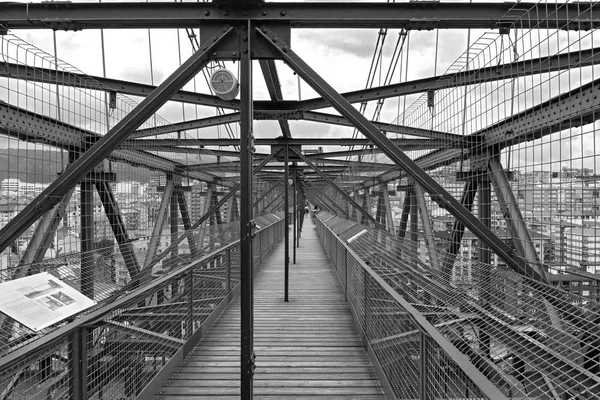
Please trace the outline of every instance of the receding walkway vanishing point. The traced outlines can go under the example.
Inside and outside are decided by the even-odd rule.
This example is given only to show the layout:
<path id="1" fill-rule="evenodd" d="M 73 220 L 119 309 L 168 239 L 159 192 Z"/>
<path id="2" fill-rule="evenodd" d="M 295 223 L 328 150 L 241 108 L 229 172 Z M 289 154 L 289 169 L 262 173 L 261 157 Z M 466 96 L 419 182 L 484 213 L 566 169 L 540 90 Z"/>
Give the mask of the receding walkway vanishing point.
<path id="1" fill-rule="evenodd" d="M 254 398 L 282 399 L 286 398 L 357 399 L 385 399 L 383 391 L 367 357 L 359 335 L 355 329 L 340 286 L 330 267 L 329 261 L 317 237 L 315 227 L 307 216 L 297 252 L 296 264 L 290 263 L 289 303 L 283 302 L 284 268 L 284 242 L 282 241 L 256 274 L 254 282 L 254 334 L 256 358 L 256 369 L 254 377 Z M 157 395 L 160 400 L 189 399 L 239 399 L 240 393 L 239 379 L 240 335 L 240 303 L 238 298 L 226 309 L 205 337 Z"/>

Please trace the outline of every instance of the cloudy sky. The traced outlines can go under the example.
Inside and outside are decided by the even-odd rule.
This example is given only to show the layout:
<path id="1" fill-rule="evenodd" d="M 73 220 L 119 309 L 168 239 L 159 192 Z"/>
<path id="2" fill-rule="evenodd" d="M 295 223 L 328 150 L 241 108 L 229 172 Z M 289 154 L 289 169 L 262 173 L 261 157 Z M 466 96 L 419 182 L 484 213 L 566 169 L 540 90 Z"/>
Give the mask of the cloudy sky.
<path id="1" fill-rule="evenodd" d="M 536 79 L 523 79 L 480 87 L 465 94 L 462 89 L 436 94 L 439 103 L 434 110 L 427 110 L 423 96 L 410 96 L 405 99 L 387 99 L 379 117 L 382 122 L 409 123 L 413 125 L 431 128 L 430 115 L 434 115 L 434 128 L 460 134 L 469 134 L 503 118 L 511 111 L 520 111 L 560 92 L 568 91 L 580 82 L 589 82 L 595 75 L 591 69 L 553 77 L 547 76 Z M 102 48 L 100 31 L 56 32 L 57 57 L 88 74 L 103 76 L 103 50 L 106 77 L 159 85 L 193 51 L 185 30 L 104 30 L 104 48 Z M 324 29 L 319 30 L 293 29 L 292 34 L 292 48 L 337 90 L 343 92 L 364 88 L 379 33 L 377 29 L 348 30 Z M 393 75 L 392 83 L 421 78 L 443 73 L 454 64 L 453 72 L 463 66 L 466 57 L 468 30 L 443 30 L 438 36 L 438 31 L 412 31 L 404 47 L 411 50 L 403 54 L 401 63 Z M 472 67 L 510 61 L 518 55 L 523 59 L 551 53 L 553 47 L 564 49 L 572 41 L 580 47 L 591 46 L 588 39 L 580 34 L 535 32 L 537 36 L 529 34 L 521 36 L 513 50 L 511 38 L 500 39 L 498 32 L 473 30 L 470 34 Z M 568 148 L 570 158 L 577 158 L 587 150 L 586 164 L 595 164 L 596 144 L 596 132 L 592 125 L 575 134 L 577 141 L 569 140 L 573 133 L 547 139 L 544 146 L 521 145 L 512 158 L 531 164 L 536 152 L 540 153 L 532 164 L 540 165 L 563 157 Z M 290 121 L 294 137 L 351 137 L 353 129 L 308 122 Z M 311 98 L 317 96 L 304 82 L 300 82 L 287 66 L 281 62 L 277 62 L 284 98 L 289 100 Z M 169 122 L 212 116 L 216 112 L 212 109 L 169 103 L 158 113 Z M 17 36 L 54 56 L 54 35 L 52 31 L 14 31 Z M 396 30 L 388 30 L 383 53 L 383 68 L 376 72 L 375 86 L 379 85 L 391 61 L 391 55 L 400 32 Z M 275 121 L 259 121 L 254 124 L 257 137 L 276 137 L 281 134 Z M 254 67 L 254 94 L 256 99 L 266 99 L 268 95 L 257 63 Z M 197 133 L 190 132 L 191 137 L 225 137 L 224 129 L 210 128 Z M 187 84 L 186 89 L 207 92 L 203 78 Z M 527 40 L 545 43 L 532 49 Z M 238 64 L 228 63 L 228 67 L 237 74 Z M 374 104 L 364 114 L 372 118 Z M 467 113 L 463 116 L 464 104 L 469 104 Z"/>

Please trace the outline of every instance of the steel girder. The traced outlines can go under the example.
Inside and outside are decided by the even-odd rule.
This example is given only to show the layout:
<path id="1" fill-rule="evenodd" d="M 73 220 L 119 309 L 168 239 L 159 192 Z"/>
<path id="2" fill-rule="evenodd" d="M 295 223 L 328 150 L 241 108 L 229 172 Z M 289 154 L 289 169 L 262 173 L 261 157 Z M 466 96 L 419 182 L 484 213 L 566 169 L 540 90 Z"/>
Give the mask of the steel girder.
<path id="1" fill-rule="evenodd" d="M 127 140 L 120 146 L 123 148 L 153 151 L 159 147 L 163 152 L 170 148 L 174 151 L 181 150 L 197 150 L 197 147 L 212 146 L 239 146 L 239 139 L 172 139 L 145 139 Z M 326 145 L 351 146 L 368 146 L 373 144 L 368 139 L 346 139 L 342 138 L 338 139 L 321 139 L 317 138 L 311 139 L 295 139 L 283 140 L 277 139 L 255 139 L 255 145 L 260 146 L 264 146 L 268 145 L 275 146 L 284 144 L 291 145 L 328 146 Z M 431 139 L 391 139 L 397 146 L 413 150 L 447 148 L 463 148 L 462 142 Z M 328 156 L 328 152 L 322 155 Z M 370 151 L 374 149 L 365 149 Z"/>
<path id="2" fill-rule="evenodd" d="M 539 281 L 546 282 L 545 276 L 542 276 L 524 260 L 514 256 L 510 247 L 463 206 L 434 179 L 430 176 L 413 160 L 403 152 L 388 138 L 374 126 L 312 69 L 268 28 L 263 26 L 256 31 L 274 48 L 293 70 L 303 78 L 319 95 L 328 100 L 337 111 L 355 124 L 356 128 L 372 141 L 397 165 L 405 171 L 431 195 L 433 200 L 441 207 L 446 209 L 458 219 L 462 221 L 473 233 L 483 240 L 513 269 L 519 273 Z"/>
<path id="3" fill-rule="evenodd" d="M 559 71 L 577 67 L 596 65 L 600 60 L 600 49 L 594 48 L 592 49 L 513 62 L 492 67 L 476 68 L 465 72 L 448 74 L 393 84 L 382 87 L 376 87 L 343 93 L 342 96 L 351 103 L 379 100 L 394 97 L 427 92 L 429 90 L 438 90 L 520 77 Z M 329 107 L 329 103 L 324 98 L 315 98 L 294 102 L 285 102 L 285 109 L 289 110 L 306 111 Z"/>
<path id="4" fill-rule="evenodd" d="M 0 134 L 13 137 L 28 141 L 48 144 L 66 150 L 83 153 L 103 137 L 95 133 L 59 121 L 55 119 L 28 111 L 12 105 L 0 103 Z M 109 159 L 136 165 L 142 165 L 152 169 L 168 172 L 174 172 L 181 164 L 171 160 L 149 153 L 133 149 L 117 149 L 109 154 Z M 197 179 L 206 180 L 214 180 L 216 176 L 199 174 Z"/>
<path id="5" fill-rule="evenodd" d="M 423 93 L 429 90 L 438 90 L 537 74 L 549 73 L 576 67 L 595 65 L 600 59 L 600 50 L 592 49 L 520 61 L 501 65 L 470 70 L 466 73 L 454 73 L 389 85 L 348 92 L 341 94 L 351 103 L 378 100 L 412 94 Z M 0 63 L 0 76 L 23 79 L 28 81 L 50 83 L 115 92 L 144 97 L 156 88 L 150 85 L 94 76 L 58 73 L 51 69 L 25 66 L 12 63 Z M 316 98 L 299 101 L 285 101 L 280 98 L 276 101 L 255 101 L 255 118 L 260 119 L 302 119 L 346 125 L 345 119 L 339 116 L 310 112 L 312 110 L 329 107 L 328 102 L 321 98 Z M 132 138 L 231 123 L 239 121 L 239 113 L 231 113 L 167 126 L 140 130 L 133 134 Z M 239 100 L 225 101 L 215 96 L 186 91 L 178 91 L 170 100 L 193 104 L 234 109 L 240 109 Z M 427 132 L 427 130 L 391 125 L 387 125 L 381 130 L 402 133 L 402 129 L 413 130 L 407 134 L 419 136 L 419 132 Z M 334 117 L 340 122 L 322 121 Z M 462 136 L 443 133 L 448 139 L 452 136 Z"/>
<path id="6" fill-rule="evenodd" d="M 279 22 L 302 28 L 358 28 L 453 29 L 469 28 L 484 29 L 511 28 L 516 22 L 521 29 L 539 29 L 538 20 L 545 20 L 544 29 L 590 29 L 599 25 L 599 21 L 587 10 L 596 6 L 591 3 L 547 4 L 529 3 L 446 3 L 440 2 L 402 3 L 316 3 L 309 6 L 301 3 L 262 3 L 256 7 L 226 6 L 214 3 L 150 3 L 143 7 L 136 3 L 57 3 L 50 7 L 46 4 L 3 3 L 0 8 L 0 23 L 7 29 L 45 29 L 66 30 L 144 28 L 196 28 L 203 23 L 221 24 L 251 20 L 256 24 Z"/>
<path id="7" fill-rule="evenodd" d="M 274 60 L 260 60 L 259 62 L 271 100 L 275 102 L 279 102 L 283 100 L 283 95 L 281 90 L 281 86 Z M 284 138 L 291 138 L 292 136 L 291 129 L 287 120 L 279 120 L 280 129 Z"/>
<path id="8" fill-rule="evenodd" d="M 126 116 L 84 153 L 39 195 L 5 226 L 0 231 L 0 250 L 4 250 L 7 246 L 15 240 L 45 212 L 53 208 L 68 191 L 81 180 L 84 175 L 103 160 L 133 131 L 137 128 L 163 105 L 209 61 L 209 57 L 213 49 L 219 44 L 221 39 L 226 36 L 232 31 L 232 27 L 224 27 L 219 31 L 203 45 L 203 49 L 195 53 L 185 62 L 153 92 L 147 97 L 130 113 Z"/>
<path id="9" fill-rule="evenodd" d="M 486 147 L 495 147 L 502 148 L 537 139 L 574 127 L 578 127 L 592 122 L 600 118 L 600 78 L 566 93 L 556 96 L 541 104 L 532 107 L 471 135 L 472 136 L 481 136 L 483 140 L 481 144 L 465 151 L 457 149 L 442 149 L 429 153 L 414 160 L 422 169 L 427 170 L 438 168 L 470 157 L 472 150 L 480 151 Z M 389 172 L 378 177 L 382 182 L 401 178 L 407 175 L 401 172 Z"/>
<path id="10" fill-rule="evenodd" d="M 140 129 L 132 133 L 129 137 L 131 139 L 136 139 L 145 137 L 185 131 L 233 123 L 236 123 L 240 121 L 240 114 L 236 112 L 236 113 L 225 114 L 193 120 L 157 127 Z"/>

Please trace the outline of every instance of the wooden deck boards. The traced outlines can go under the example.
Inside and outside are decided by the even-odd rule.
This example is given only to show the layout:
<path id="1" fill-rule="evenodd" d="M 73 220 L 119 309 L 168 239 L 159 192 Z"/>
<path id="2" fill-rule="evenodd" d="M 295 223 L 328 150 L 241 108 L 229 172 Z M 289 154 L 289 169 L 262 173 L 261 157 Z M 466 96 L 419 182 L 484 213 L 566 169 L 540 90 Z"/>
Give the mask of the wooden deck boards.
<path id="1" fill-rule="evenodd" d="M 289 303 L 283 303 L 283 262 L 284 246 L 282 242 L 255 276 L 255 305 L 254 336 L 257 367 L 254 378 L 254 399 L 285 399 L 384 399 L 383 390 L 371 367 L 346 305 L 342 291 L 330 269 L 328 260 L 319 242 L 310 219 L 306 217 L 304 230 L 297 253 L 297 264 L 290 264 L 290 282 Z M 156 396 L 160 400 L 191 399 L 239 399 L 240 305 L 237 299 L 223 313 L 204 339 L 199 343 L 180 368 Z"/>

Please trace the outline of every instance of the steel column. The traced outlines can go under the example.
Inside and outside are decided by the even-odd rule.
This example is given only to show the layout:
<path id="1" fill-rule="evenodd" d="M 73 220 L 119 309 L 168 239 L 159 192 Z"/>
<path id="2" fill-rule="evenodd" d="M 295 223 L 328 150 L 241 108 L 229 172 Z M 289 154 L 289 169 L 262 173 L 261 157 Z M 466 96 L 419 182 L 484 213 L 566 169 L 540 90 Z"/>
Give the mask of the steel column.
<path id="1" fill-rule="evenodd" d="M 5 226 L 0 231 L 0 251 L 2 251 L 15 240 L 47 211 L 51 209 L 92 169 L 108 156 L 130 133 L 136 129 L 163 105 L 202 68 L 209 62 L 210 54 L 231 31 L 232 27 L 226 26 L 203 44 L 200 50 L 195 53 L 147 97 L 140 102 L 134 109 L 103 136 L 58 177 Z"/>
<path id="2" fill-rule="evenodd" d="M 284 165 L 284 302 L 289 302 L 289 229 L 289 150 L 288 146 L 285 146 Z"/>
<path id="3" fill-rule="evenodd" d="M 266 27 L 263 26 L 255 31 L 276 49 L 287 64 L 298 74 L 320 95 L 329 101 L 334 108 L 354 124 L 356 128 L 371 140 L 396 164 L 432 195 L 432 199 L 459 219 L 478 237 L 486 241 L 492 250 L 502 258 L 512 269 L 524 275 L 543 282 L 547 281 L 544 275 L 539 274 L 537 269 L 529 265 L 527 261 L 513 256 L 511 248 L 502 241 L 497 235 L 484 225 L 480 221 L 428 174 L 413 160 L 402 151 L 388 138 L 374 126 L 298 56 L 285 43 Z"/>
<path id="4" fill-rule="evenodd" d="M 241 287 L 240 291 L 241 315 L 241 399 L 248 400 L 253 398 L 254 353 L 253 346 L 253 280 L 252 271 L 253 267 L 252 242 L 254 227 L 252 212 L 252 155 L 254 150 L 253 117 L 251 38 L 250 31 L 252 27 L 249 20 L 241 33 L 242 38 L 240 45 L 240 100 L 241 104 L 240 141 L 240 156 L 241 168 L 240 173 L 241 195 L 240 246 L 241 263 L 240 268 Z"/>
<path id="5" fill-rule="evenodd" d="M 492 298 L 491 289 L 491 253 L 488 246 L 483 241 L 479 241 L 478 248 L 478 261 L 482 266 L 481 276 L 479 284 L 480 292 L 484 307 L 488 307 Z M 491 228 L 491 186 L 487 176 L 483 176 L 479 181 L 479 189 L 478 214 L 481 221 L 489 228 Z M 484 357 L 490 358 L 491 342 L 490 336 L 485 327 L 480 327 L 479 334 L 479 344 L 481 352 Z"/>
<path id="6" fill-rule="evenodd" d="M 81 293 L 94 300 L 94 281 L 95 265 L 93 252 L 94 248 L 94 199 L 93 184 L 88 181 L 83 181 L 80 185 L 80 207 L 81 211 L 80 218 L 81 265 L 80 282 L 80 289 Z"/>
<path id="7" fill-rule="evenodd" d="M 88 344 L 88 338 L 89 336 L 86 328 L 83 327 L 73 332 L 68 348 L 69 360 L 69 369 L 71 373 L 68 380 L 69 388 L 69 398 L 85 400 L 88 398 L 88 360 L 87 356 Z"/>
<path id="8" fill-rule="evenodd" d="M 177 241 L 178 237 L 178 224 L 179 220 L 178 199 L 178 191 L 176 188 L 175 191 L 171 197 L 170 202 L 169 222 L 170 230 L 170 245 Z M 173 262 L 178 256 L 178 246 L 175 246 L 171 251 L 171 255 Z M 180 182 L 180 178 L 174 183 L 179 187 Z M 172 267 L 169 265 L 169 269 Z"/>

